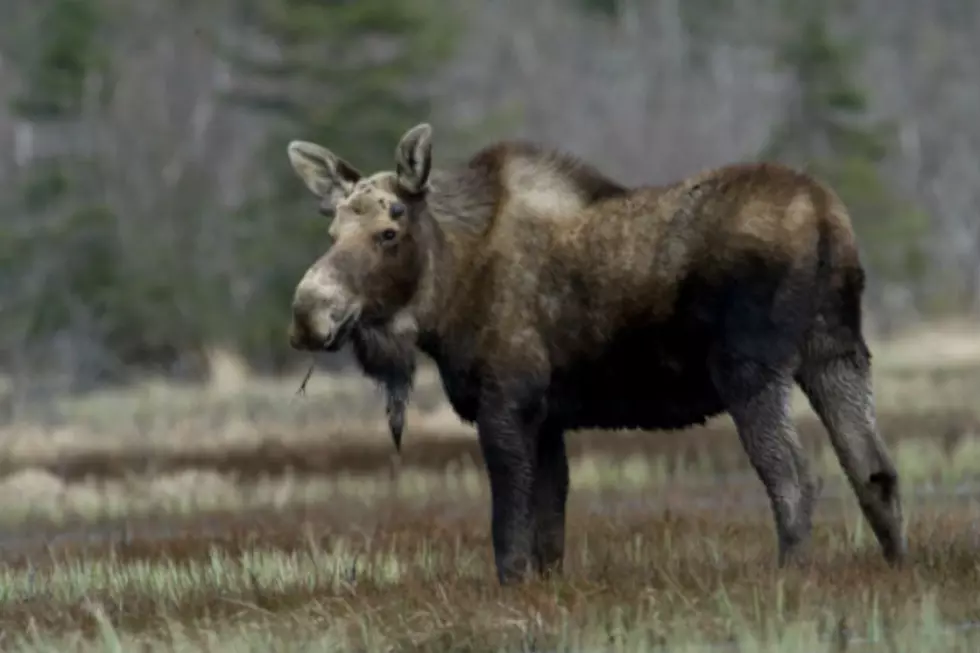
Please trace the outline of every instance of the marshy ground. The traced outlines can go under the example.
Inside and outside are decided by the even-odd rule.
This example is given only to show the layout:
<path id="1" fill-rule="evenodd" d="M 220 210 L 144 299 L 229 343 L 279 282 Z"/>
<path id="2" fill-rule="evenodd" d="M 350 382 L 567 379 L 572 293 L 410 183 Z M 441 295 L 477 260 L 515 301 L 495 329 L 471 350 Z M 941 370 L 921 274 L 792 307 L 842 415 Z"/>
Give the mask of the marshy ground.
<path id="1" fill-rule="evenodd" d="M 496 584 L 489 538 L 489 496 L 475 435 L 439 406 L 439 391 L 423 384 L 407 427 L 402 458 L 393 462 L 379 397 L 315 376 L 309 397 L 292 399 L 293 385 L 246 383 L 231 389 L 177 389 L 158 385 L 59 403 L 56 414 L 21 414 L 0 436 L 0 646 L 4 651 L 583 651 L 976 651 L 980 644 L 980 553 L 980 354 L 963 346 L 943 357 L 940 345 L 919 339 L 912 347 L 876 350 L 879 423 L 902 473 L 911 557 L 901 570 L 886 567 L 813 414 L 801 402 L 797 423 L 824 483 L 808 562 L 799 568 L 776 570 L 776 544 L 768 503 L 726 416 L 697 429 L 673 433 L 573 433 L 568 440 L 573 462 L 564 576 L 508 589 Z"/>

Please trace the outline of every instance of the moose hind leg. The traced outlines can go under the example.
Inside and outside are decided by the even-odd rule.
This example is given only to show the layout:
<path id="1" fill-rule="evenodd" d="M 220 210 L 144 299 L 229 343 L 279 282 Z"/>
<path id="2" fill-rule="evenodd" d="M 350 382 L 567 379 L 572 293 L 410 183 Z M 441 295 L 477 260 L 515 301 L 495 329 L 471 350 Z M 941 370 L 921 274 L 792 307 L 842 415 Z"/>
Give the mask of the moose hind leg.
<path id="1" fill-rule="evenodd" d="M 824 360 L 805 360 L 797 376 L 798 383 L 829 434 L 832 446 L 855 494 L 864 515 L 876 536 L 886 560 L 894 564 L 904 559 L 907 547 L 903 532 L 903 520 L 898 473 L 877 430 L 869 358 L 859 352 L 853 355 L 838 356 Z"/>
<path id="2" fill-rule="evenodd" d="M 556 574 L 562 572 L 564 548 L 566 504 L 569 486 L 569 471 L 563 429 L 559 426 L 546 422 L 540 430 L 537 443 L 536 470 L 532 500 L 535 520 L 534 563 L 536 571 L 542 574 Z"/>
<path id="3" fill-rule="evenodd" d="M 799 558 L 810 538 L 812 517 L 818 486 L 813 477 L 804 451 L 791 418 L 790 404 L 792 378 L 751 360 L 714 366 L 713 372 L 719 392 L 725 401 L 749 460 L 763 484 L 771 503 L 778 537 L 778 563 L 781 568 Z"/>

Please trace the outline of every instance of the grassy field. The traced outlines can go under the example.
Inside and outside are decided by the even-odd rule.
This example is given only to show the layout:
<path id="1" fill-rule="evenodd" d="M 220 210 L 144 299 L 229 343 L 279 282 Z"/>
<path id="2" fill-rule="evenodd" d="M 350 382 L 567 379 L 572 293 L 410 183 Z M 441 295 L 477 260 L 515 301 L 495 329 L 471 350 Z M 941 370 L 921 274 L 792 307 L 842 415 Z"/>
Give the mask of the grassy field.
<path id="1" fill-rule="evenodd" d="M 423 376 L 401 458 L 394 461 L 379 397 L 362 380 L 313 377 L 307 398 L 293 398 L 296 383 L 239 379 L 205 388 L 173 388 L 163 383 L 57 403 L 43 413 L 24 411 L 0 431 L 0 649 L 7 651 L 577 651 L 976 651 L 980 640 L 980 352 L 971 340 L 920 334 L 910 340 L 875 345 L 879 422 L 903 475 L 911 553 L 908 566 L 891 570 L 884 564 L 819 426 L 802 401 L 797 423 L 825 482 L 808 563 L 780 572 L 775 567 L 776 544 L 767 500 L 742 451 L 727 416 L 681 433 L 573 433 L 569 439 L 572 481 L 565 576 L 520 587 L 498 588 L 491 563 L 488 487 L 473 430 L 460 425 L 443 404 L 435 375 Z"/>

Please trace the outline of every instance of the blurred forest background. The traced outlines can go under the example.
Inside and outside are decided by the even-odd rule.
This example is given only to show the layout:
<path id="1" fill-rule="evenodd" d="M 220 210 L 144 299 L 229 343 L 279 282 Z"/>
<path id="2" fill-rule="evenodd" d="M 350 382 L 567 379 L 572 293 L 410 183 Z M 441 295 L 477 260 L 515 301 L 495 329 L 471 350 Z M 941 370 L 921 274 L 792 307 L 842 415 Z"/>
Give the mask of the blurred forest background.
<path id="1" fill-rule="evenodd" d="M 879 332 L 948 315 L 980 315 L 980 4 L 969 0 L 853 0 L 847 3 L 770 0 L 48 0 L 4 0 L 0 39 L 0 372 L 25 394 L 43 386 L 60 392 L 90 389 L 148 373 L 194 379 L 207 374 L 213 351 L 232 352 L 258 373 L 280 373 L 303 360 L 287 348 L 285 333 L 292 290 L 303 271 L 325 247 L 325 220 L 288 165 L 285 146 L 292 137 L 320 141 L 366 171 L 391 165 L 395 142 L 405 129 L 425 119 L 435 124 L 437 163 L 459 158 L 497 137 L 528 137 L 581 155 L 628 184 L 665 182 L 723 162 L 768 158 L 808 167 L 835 185 L 853 211 L 870 275 L 867 307 Z"/>

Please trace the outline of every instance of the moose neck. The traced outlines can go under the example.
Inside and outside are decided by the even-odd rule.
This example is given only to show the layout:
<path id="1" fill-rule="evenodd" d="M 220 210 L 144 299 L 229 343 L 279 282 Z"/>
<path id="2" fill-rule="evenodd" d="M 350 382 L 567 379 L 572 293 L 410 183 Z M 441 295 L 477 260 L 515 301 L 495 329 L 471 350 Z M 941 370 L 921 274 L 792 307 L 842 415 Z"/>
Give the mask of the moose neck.
<path id="1" fill-rule="evenodd" d="M 427 340 L 438 336 L 444 325 L 446 316 L 451 314 L 448 304 L 455 295 L 468 267 L 464 262 L 472 259 L 492 222 L 498 200 L 495 187 L 469 166 L 464 165 L 457 168 L 434 170 L 431 177 L 426 209 L 420 216 L 420 237 L 425 244 L 426 259 L 417 293 L 409 308 L 418 328 L 420 339 Z"/>
<path id="2" fill-rule="evenodd" d="M 437 334 L 440 329 L 440 317 L 446 314 L 446 302 L 451 295 L 456 276 L 457 262 L 460 254 L 457 250 L 461 244 L 455 234 L 448 233 L 443 225 L 429 215 L 424 215 L 421 227 L 426 245 L 422 274 L 415 298 L 408 309 L 420 339 L 427 339 Z"/>

